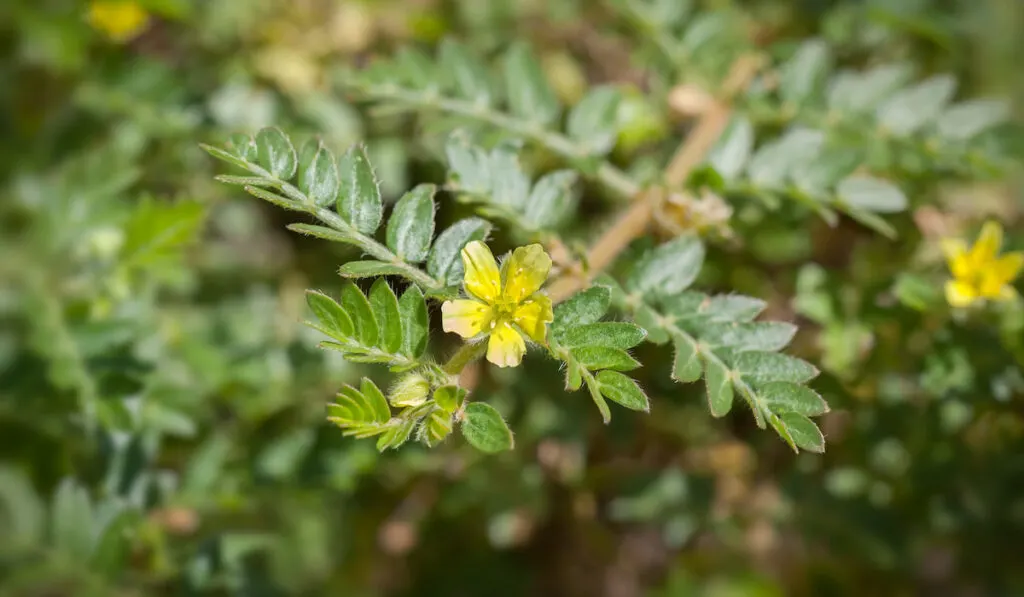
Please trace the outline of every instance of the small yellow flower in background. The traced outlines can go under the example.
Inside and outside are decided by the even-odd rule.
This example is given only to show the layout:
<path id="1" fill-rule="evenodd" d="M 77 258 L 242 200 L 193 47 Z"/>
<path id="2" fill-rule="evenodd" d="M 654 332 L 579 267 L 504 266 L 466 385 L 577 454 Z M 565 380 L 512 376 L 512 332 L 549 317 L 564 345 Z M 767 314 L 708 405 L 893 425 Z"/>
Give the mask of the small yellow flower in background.
<path id="1" fill-rule="evenodd" d="M 518 248 L 504 261 L 500 270 L 490 249 L 481 241 L 472 241 L 460 252 L 465 269 L 464 287 L 470 298 L 447 301 L 442 305 L 443 329 L 447 332 L 454 332 L 467 339 L 485 335 L 489 336 L 487 360 L 500 367 L 519 366 L 526 348 L 522 333 L 540 344 L 546 340 L 546 324 L 553 320 L 551 299 L 538 292 L 546 280 L 553 261 L 538 243 Z"/>
<path id="2" fill-rule="evenodd" d="M 137 36 L 145 28 L 149 21 L 149 14 L 139 3 L 131 0 L 93 0 L 89 7 L 88 20 L 93 27 L 107 35 L 113 41 L 121 43 L 128 41 Z"/>
<path id="3" fill-rule="evenodd" d="M 942 248 L 948 262 L 953 279 L 946 283 L 945 292 L 948 303 L 955 307 L 966 307 L 980 300 L 994 300 L 999 301 L 1010 300 L 1016 296 L 1016 292 L 1010 284 L 1024 265 L 1024 253 L 1013 252 L 998 256 L 1002 241 L 1002 227 L 996 222 L 991 221 L 985 223 L 976 243 L 970 249 L 961 239 L 946 239 L 942 241 Z"/>

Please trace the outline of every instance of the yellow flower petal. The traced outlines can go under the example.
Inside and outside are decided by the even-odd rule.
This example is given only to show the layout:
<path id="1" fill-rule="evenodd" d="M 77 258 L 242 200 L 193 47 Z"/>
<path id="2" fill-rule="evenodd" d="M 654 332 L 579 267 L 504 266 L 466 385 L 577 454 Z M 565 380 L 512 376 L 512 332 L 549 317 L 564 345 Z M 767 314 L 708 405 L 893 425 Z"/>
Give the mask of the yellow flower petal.
<path id="1" fill-rule="evenodd" d="M 553 312 L 550 298 L 541 294 L 537 294 L 532 297 L 520 303 L 513 315 L 515 324 L 534 341 L 541 343 L 545 342 L 546 332 L 546 324 L 553 320 Z"/>
<path id="2" fill-rule="evenodd" d="M 961 278 L 969 276 L 971 271 L 968 248 L 965 242 L 960 239 L 943 239 L 941 242 L 941 249 L 946 258 L 951 273 L 957 278 Z"/>
<path id="3" fill-rule="evenodd" d="M 89 7 L 88 19 L 94 28 L 101 31 L 116 42 L 125 42 L 136 36 L 148 24 L 149 15 L 138 3 L 132 0 L 94 0 Z"/>
<path id="4" fill-rule="evenodd" d="M 517 248 L 503 266 L 504 280 L 504 288 L 503 295 L 506 300 L 517 303 L 538 291 L 546 280 L 552 264 L 552 260 L 540 244 L 533 244 Z"/>
<path id="5" fill-rule="evenodd" d="M 982 267 L 978 273 L 979 277 L 979 294 L 985 298 L 1006 300 L 1001 298 L 1004 294 L 1004 288 L 1009 287 L 1009 283 L 1017 276 L 1024 264 L 1024 254 L 1016 253 L 1010 253 Z"/>
<path id="6" fill-rule="evenodd" d="M 467 292 L 487 303 L 494 303 L 499 296 L 501 291 L 501 280 L 500 273 L 493 255 L 487 245 L 479 241 L 472 241 L 465 246 L 461 253 L 465 271 L 464 278 L 464 285 Z"/>
<path id="7" fill-rule="evenodd" d="M 993 221 L 989 221 L 984 224 L 977 240 L 971 251 L 971 260 L 975 267 L 982 267 L 991 261 L 995 260 L 1002 243 L 1002 226 L 997 222 Z"/>
<path id="8" fill-rule="evenodd" d="M 966 307 L 973 303 L 979 296 L 973 287 L 965 282 L 951 280 L 946 282 L 945 289 L 946 298 L 949 304 L 954 307 Z"/>
<path id="9" fill-rule="evenodd" d="M 490 327 L 492 320 L 492 311 L 489 306 L 476 300 L 466 299 L 458 299 L 442 303 L 442 323 L 444 332 L 454 332 L 466 339 L 476 336 Z"/>
<path id="10" fill-rule="evenodd" d="M 507 323 L 500 323 L 491 331 L 486 358 L 492 363 L 500 367 L 514 367 L 519 365 L 526 350 L 525 342 L 520 334 Z"/>

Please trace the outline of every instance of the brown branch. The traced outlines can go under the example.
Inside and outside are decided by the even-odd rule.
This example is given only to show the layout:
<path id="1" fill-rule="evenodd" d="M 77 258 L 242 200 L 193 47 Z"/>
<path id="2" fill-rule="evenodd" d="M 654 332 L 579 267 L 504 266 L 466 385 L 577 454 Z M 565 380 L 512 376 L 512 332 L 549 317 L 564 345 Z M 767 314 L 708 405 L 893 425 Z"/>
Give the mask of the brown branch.
<path id="1" fill-rule="evenodd" d="M 647 230 L 656 208 L 663 196 L 664 190 L 649 189 L 639 193 L 634 199 L 633 203 L 593 244 L 587 255 L 587 273 L 578 267 L 566 271 L 547 288 L 554 303 L 564 300 L 579 290 L 585 288 L 595 276 L 606 269 L 631 242 Z M 760 67 L 761 57 L 756 55 L 746 55 L 739 58 L 733 65 L 722 87 L 720 98 L 702 114 L 697 124 L 681 145 L 666 169 L 665 185 L 670 188 L 682 185 L 718 139 L 728 123 L 732 110 L 729 102 L 735 94 L 742 90 Z"/>

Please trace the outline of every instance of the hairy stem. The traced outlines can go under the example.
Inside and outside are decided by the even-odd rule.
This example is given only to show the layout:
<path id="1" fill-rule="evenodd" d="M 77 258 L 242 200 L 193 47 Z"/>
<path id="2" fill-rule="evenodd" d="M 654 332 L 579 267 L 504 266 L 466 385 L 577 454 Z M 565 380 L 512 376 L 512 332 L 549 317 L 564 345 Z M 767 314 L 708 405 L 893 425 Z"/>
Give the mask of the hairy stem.
<path id="1" fill-rule="evenodd" d="M 483 356 L 487 348 L 487 342 L 480 341 L 471 343 L 464 344 L 442 367 L 443 371 L 450 375 L 458 375 L 468 365 Z"/>

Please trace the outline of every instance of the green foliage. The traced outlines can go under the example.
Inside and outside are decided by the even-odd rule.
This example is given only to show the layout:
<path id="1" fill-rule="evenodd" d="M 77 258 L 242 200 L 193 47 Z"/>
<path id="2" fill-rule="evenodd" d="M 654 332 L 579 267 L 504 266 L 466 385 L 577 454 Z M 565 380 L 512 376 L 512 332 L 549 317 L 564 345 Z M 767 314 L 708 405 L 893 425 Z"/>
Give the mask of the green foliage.
<path id="1" fill-rule="evenodd" d="M 1018 594 L 1024 586 L 1014 549 L 1024 538 L 1019 481 L 1024 433 L 1024 302 L 1010 293 L 954 309 L 946 299 L 948 240 L 973 243 L 986 219 L 1002 222 L 1007 268 L 1022 245 L 1016 180 L 1024 146 L 1013 89 L 1019 64 L 1010 0 L 960 6 L 936 2 L 724 3 L 685 0 L 330 2 L 144 0 L 136 29 L 116 32 L 118 17 L 104 23 L 102 6 L 131 11 L 134 3 L 0 1 L 0 131 L 0 531 L 0 593 L 14 595 L 364 595 L 553 594 L 693 595 Z M 500 296 L 488 312 L 526 342 L 521 364 L 500 368 L 487 360 L 491 328 L 461 339 L 446 300 L 467 299 L 462 250 L 471 240 L 487 243 L 508 282 L 511 250 L 539 242 L 553 262 L 539 293 L 553 300 L 554 321 L 534 327 Z M 536 295 L 527 308 L 546 316 L 546 301 Z"/>

